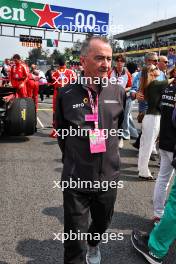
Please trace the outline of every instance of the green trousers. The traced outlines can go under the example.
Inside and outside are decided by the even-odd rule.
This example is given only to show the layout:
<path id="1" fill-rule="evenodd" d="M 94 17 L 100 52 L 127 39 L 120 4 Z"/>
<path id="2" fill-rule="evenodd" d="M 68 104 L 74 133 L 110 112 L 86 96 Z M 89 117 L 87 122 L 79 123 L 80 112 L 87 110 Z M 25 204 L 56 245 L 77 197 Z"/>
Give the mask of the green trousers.
<path id="1" fill-rule="evenodd" d="M 164 214 L 159 224 L 155 226 L 155 227 L 151 233 L 149 239 L 148 245 L 151 252 L 159 258 L 163 258 L 168 252 L 170 246 L 176 238 L 176 177 L 170 193 L 169 196 L 165 209 Z"/>

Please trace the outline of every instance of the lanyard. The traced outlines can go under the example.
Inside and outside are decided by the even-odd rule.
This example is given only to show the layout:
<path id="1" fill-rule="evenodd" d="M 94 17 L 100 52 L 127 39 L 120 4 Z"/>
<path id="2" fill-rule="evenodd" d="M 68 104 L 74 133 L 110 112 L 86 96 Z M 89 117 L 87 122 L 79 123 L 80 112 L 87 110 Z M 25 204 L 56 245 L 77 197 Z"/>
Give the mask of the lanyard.
<path id="1" fill-rule="evenodd" d="M 98 96 L 97 94 L 96 98 L 95 102 L 94 102 L 91 91 L 89 90 L 88 89 L 89 101 L 90 99 L 90 104 L 92 111 L 93 115 L 96 116 L 97 116 L 97 121 L 94 121 L 95 127 L 95 129 L 98 129 Z"/>

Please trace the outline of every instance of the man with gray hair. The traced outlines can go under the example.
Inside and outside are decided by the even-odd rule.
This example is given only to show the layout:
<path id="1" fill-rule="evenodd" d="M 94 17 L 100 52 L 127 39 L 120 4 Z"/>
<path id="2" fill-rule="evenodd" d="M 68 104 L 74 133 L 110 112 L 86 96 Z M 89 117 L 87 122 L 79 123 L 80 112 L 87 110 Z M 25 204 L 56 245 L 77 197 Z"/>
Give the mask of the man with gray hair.
<path id="1" fill-rule="evenodd" d="M 150 52 L 145 55 L 145 64 L 146 66 L 150 66 L 152 64 L 156 66 L 158 62 L 158 56 L 156 52 Z M 141 70 L 135 77 L 133 81 L 132 87 L 130 91 L 132 99 L 136 99 L 136 94 L 139 89 L 139 85 L 141 74 Z M 144 105 L 144 109 L 145 111 L 145 107 Z"/>
<path id="2" fill-rule="evenodd" d="M 90 80 L 86 83 L 81 83 L 71 84 L 66 87 L 60 89 L 57 101 L 56 110 L 56 127 L 59 131 L 58 142 L 63 155 L 63 163 L 62 182 L 74 180 L 75 184 L 74 189 L 70 184 L 63 192 L 64 218 L 64 233 L 68 234 L 74 233 L 76 238 L 73 240 L 69 237 L 64 243 L 64 264 L 85 264 L 85 258 L 87 264 L 101 264 L 101 256 L 98 244 L 109 225 L 113 214 L 118 184 L 119 168 L 118 132 L 113 135 L 111 134 L 106 140 L 103 133 L 103 129 L 113 130 L 117 132 L 123 121 L 123 116 L 125 101 L 125 93 L 123 88 L 116 84 L 101 85 L 102 78 L 108 78 L 108 73 L 111 67 L 112 55 L 112 49 L 107 39 L 100 37 L 92 37 L 85 40 L 82 46 L 80 60 L 84 70 L 84 76 Z M 61 137 L 62 131 L 73 129 L 89 129 L 89 135 L 77 135 L 73 137 L 69 132 L 65 138 Z M 108 189 L 104 190 L 102 185 L 106 181 L 108 184 Z M 85 240 L 87 240 L 87 253 L 85 257 Z M 87 234 L 86 239 L 80 238 L 81 234 Z M 97 85 L 97 77 L 101 81 Z M 89 223 L 89 214 L 91 217 L 91 223 Z M 87 183 L 84 187 L 83 183 Z"/>
<path id="3" fill-rule="evenodd" d="M 136 94 L 139 89 L 141 74 L 141 70 L 135 77 L 133 81 L 132 87 L 130 91 L 132 99 L 136 99 Z M 156 52 L 150 52 L 152 53 L 147 53 L 145 56 L 145 64 L 146 66 L 150 66 L 152 64 L 156 66 L 158 62 L 158 56 Z M 140 103 L 139 101 L 139 113 L 145 113 L 147 109 L 147 103 L 145 101 L 141 101 Z"/>

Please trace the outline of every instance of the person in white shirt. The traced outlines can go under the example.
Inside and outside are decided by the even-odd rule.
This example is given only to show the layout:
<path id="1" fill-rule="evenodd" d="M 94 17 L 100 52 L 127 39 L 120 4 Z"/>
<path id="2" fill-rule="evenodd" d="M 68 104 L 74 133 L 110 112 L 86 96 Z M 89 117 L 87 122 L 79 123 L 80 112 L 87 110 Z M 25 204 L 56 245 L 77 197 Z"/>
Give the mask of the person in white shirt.
<path id="1" fill-rule="evenodd" d="M 44 102 L 44 92 L 46 91 L 47 87 L 47 80 L 43 71 L 39 70 L 38 69 L 39 83 L 39 91 L 41 102 Z"/>

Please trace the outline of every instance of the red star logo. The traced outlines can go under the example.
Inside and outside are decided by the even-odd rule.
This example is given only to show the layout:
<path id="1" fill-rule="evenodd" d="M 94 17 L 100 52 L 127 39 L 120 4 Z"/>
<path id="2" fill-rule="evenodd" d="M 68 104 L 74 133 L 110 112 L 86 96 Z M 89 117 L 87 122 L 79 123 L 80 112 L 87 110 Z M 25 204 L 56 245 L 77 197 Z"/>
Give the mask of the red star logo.
<path id="1" fill-rule="evenodd" d="M 46 24 L 52 28 L 56 27 L 55 26 L 55 24 L 54 19 L 62 14 L 61 12 L 56 12 L 51 10 L 50 5 L 46 4 L 43 9 L 44 10 L 38 9 L 32 9 L 35 14 L 39 17 L 39 20 L 37 26 L 40 27 L 41 27 Z"/>

